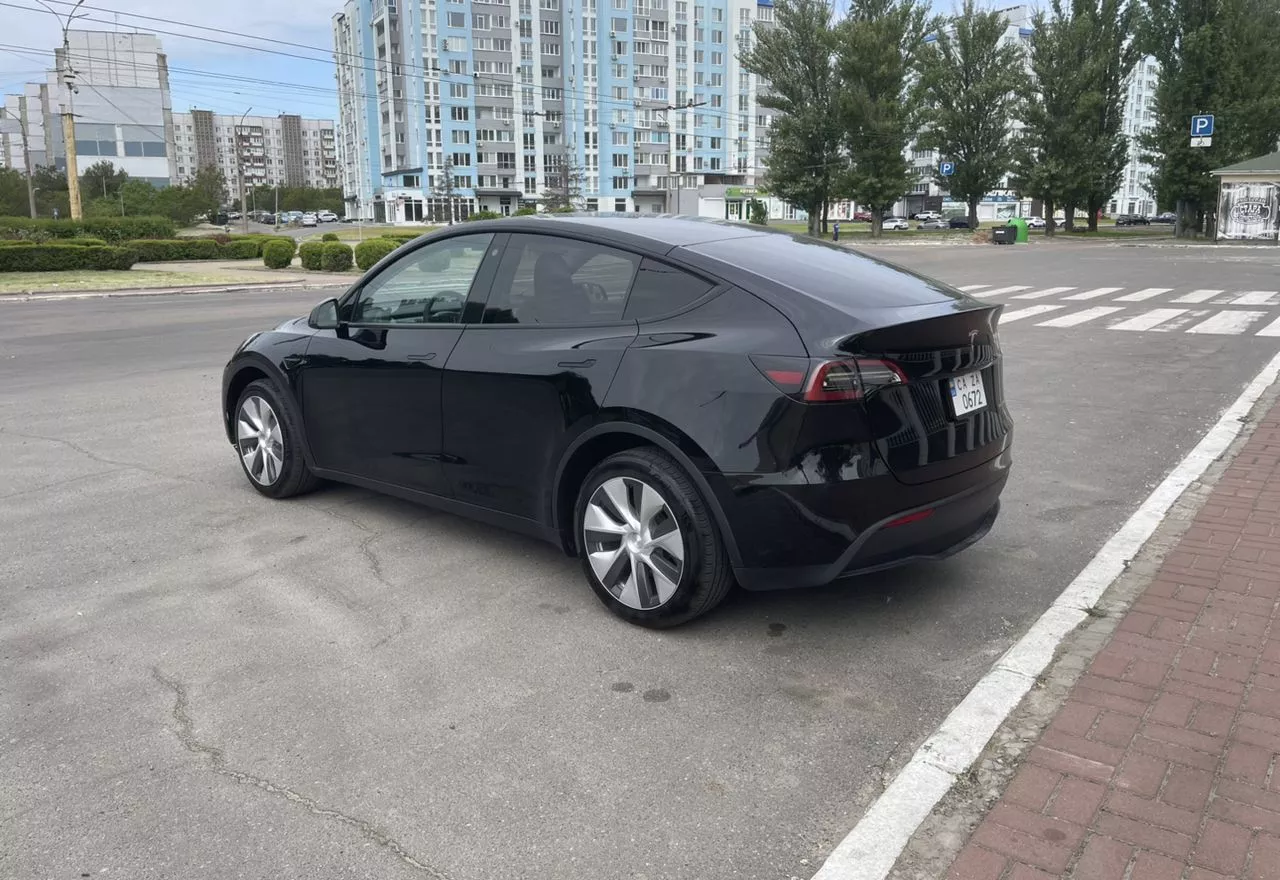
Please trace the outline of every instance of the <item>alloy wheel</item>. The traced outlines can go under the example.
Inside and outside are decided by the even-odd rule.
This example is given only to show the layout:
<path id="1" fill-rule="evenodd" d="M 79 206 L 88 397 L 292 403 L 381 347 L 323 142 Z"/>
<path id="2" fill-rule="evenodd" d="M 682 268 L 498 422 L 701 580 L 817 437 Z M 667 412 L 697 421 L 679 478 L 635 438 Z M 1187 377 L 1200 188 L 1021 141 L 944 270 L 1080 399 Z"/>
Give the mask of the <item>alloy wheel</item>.
<path id="1" fill-rule="evenodd" d="M 236 427 L 237 445 L 246 471 L 253 480 L 263 486 L 269 486 L 279 478 L 283 468 L 283 433 L 278 417 L 268 402 L 260 396 L 250 396 L 243 401 L 238 414 Z"/>
<path id="2" fill-rule="evenodd" d="M 623 605 L 638 610 L 656 609 L 671 599 L 680 584 L 684 566 L 684 546 L 682 533 L 670 506 L 655 488 L 635 477 L 612 477 L 597 487 L 586 506 L 583 519 L 583 536 L 590 566 L 602 585 Z"/>

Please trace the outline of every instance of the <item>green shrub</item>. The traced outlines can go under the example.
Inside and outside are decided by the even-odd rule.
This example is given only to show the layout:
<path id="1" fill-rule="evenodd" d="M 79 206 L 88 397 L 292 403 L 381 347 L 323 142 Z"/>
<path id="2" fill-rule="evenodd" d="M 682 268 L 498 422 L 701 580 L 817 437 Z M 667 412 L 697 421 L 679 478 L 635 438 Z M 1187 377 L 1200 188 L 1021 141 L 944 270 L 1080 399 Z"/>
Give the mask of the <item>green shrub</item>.
<path id="1" fill-rule="evenodd" d="M 277 239 L 266 243 L 262 249 L 264 264 L 267 268 L 278 269 L 287 268 L 291 265 L 294 254 L 293 241 L 286 242 Z"/>
<path id="2" fill-rule="evenodd" d="M 301 259 L 301 264 L 304 269 L 313 270 L 317 271 L 321 269 L 323 251 L 325 244 L 321 242 L 304 242 L 298 248 L 298 253 Z"/>
<path id="3" fill-rule="evenodd" d="M 22 217 L 0 217 L 0 238 L 22 238 L 37 241 L 58 240 L 89 236 L 99 238 L 111 243 L 120 243 L 136 239 L 173 238 L 176 233 L 174 222 L 164 217 L 141 217 L 118 217 L 86 218 L 80 221 L 70 220 L 34 219 Z"/>
<path id="4" fill-rule="evenodd" d="M 40 272 L 82 270 L 129 270 L 135 261 L 137 255 L 130 247 L 84 246 L 56 243 L 52 244 L 27 244 L 0 248 L 0 272 Z"/>
<path id="5" fill-rule="evenodd" d="M 222 259 L 234 260 L 245 259 L 255 259 L 261 255 L 262 246 L 261 242 L 246 240 L 235 240 L 220 246 L 218 256 Z"/>
<path id="6" fill-rule="evenodd" d="M 325 232 L 321 237 L 321 242 L 337 242 L 341 240 L 336 233 L 330 232 Z"/>
<path id="7" fill-rule="evenodd" d="M 466 219 L 467 222 L 486 220 L 501 219 L 503 215 L 489 210 L 480 210 L 469 215 Z"/>
<path id="8" fill-rule="evenodd" d="M 537 209 L 533 206 L 527 205 L 521 207 L 515 212 L 515 216 L 525 216 L 536 215 Z"/>
<path id="9" fill-rule="evenodd" d="M 353 254 L 351 246 L 338 242 L 322 243 L 321 267 L 324 271 L 333 272 L 344 272 L 350 270 L 353 264 Z"/>
<path id="10" fill-rule="evenodd" d="M 189 238 L 187 239 L 141 239 L 128 242 L 128 246 L 138 253 L 138 262 L 152 262 L 218 259 L 219 255 L 219 245 L 213 238 Z"/>
<path id="11" fill-rule="evenodd" d="M 381 259 L 398 248 L 401 243 L 387 238 L 373 238 L 361 242 L 355 246 L 354 254 L 357 267 L 362 270 L 368 270 Z"/>
<path id="12" fill-rule="evenodd" d="M 55 240 L 53 243 L 75 246 L 89 247 L 94 246 L 101 247 L 107 244 L 103 239 L 86 237 L 80 237 L 76 238 Z M 36 242 L 29 239 L 0 239 L 0 246 L 28 245 Z"/>

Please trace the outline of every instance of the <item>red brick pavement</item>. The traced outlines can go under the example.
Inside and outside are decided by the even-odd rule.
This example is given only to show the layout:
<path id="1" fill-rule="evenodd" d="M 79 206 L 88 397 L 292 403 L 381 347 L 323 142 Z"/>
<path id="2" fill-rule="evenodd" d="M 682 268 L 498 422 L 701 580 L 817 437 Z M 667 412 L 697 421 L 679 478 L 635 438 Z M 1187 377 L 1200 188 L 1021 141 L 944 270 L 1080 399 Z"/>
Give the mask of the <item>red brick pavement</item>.
<path id="1" fill-rule="evenodd" d="M 1280 531 L 1280 405 L 1272 408 L 1226 471 L 1192 525 L 1082 677 L 1007 788 L 950 868 L 949 880 L 1223 880 L 1280 880 Z"/>

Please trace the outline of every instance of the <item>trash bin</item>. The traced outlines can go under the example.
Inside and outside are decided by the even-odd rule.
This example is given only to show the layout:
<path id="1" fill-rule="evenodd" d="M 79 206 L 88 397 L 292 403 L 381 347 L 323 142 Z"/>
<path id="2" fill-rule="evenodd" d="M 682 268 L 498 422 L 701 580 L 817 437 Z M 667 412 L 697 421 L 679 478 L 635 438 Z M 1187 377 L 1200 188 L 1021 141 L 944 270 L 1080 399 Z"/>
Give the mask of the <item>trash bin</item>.
<path id="1" fill-rule="evenodd" d="M 1017 217 L 1010 220 L 1008 224 L 1016 229 L 1016 243 L 1026 243 L 1029 238 L 1029 228 L 1027 223 L 1024 218 Z"/>
<path id="2" fill-rule="evenodd" d="M 1015 243 L 1016 239 L 1017 229 L 1012 226 L 997 226 L 991 228 L 991 239 L 993 244 L 1006 244 L 1011 245 Z"/>

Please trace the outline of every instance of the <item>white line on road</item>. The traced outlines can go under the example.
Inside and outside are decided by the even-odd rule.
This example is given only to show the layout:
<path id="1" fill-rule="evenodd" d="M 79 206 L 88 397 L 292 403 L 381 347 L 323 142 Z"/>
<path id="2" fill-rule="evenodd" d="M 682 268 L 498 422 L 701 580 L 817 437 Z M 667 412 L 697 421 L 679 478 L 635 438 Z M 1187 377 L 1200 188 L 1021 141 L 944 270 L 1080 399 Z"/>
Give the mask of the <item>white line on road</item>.
<path id="1" fill-rule="evenodd" d="M 1223 311 L 1190 328 L 1185 332 L 1199 334 L 1238 335 L 1245 332 L 1252 324 L 1266 316 L 1267 312 L 1253 311 Z"/>
<path id="2" fill-rule="evenodd" d="M 977 284 L 975 285 L 970 285 L 960 286 L 958 289 L 964 292 L 971 292 L 981 290 L 990 286 L 983 284 Z"/>
<path id="3" fill-rule="evenodd" d="M 1222 289 L 1199 289 L 1194 290 L 1187 294 L 1172 300 L 1173 303 L 1184 304 L 1194 304 L 1203 303 L 1224 292 Z"/>
<path id="4" fill-rule="evenodd" d="M 1045 314 L 1062 309 L 1064 306 L 1052 305 L 1037 305 L 1004 313 L 1000 318 L 998 322 L 1002 325 L 1010 322 Z"/>
<path id="5" fill-rule="evenodd" d="M 998 295 L 1008 293 L 1014 293 L 1030 289 L 1029 285 L 1015 285 L 983 291 L 981 296 L 987 296 Z"/>
<path id="6" fill-rule="evenodd" d="M 1150 330 L 1167 321 L 1184 313 L 1188 309 L 1163 308 L 1165 309 L 1155 309 L 1130 319 L 1118 322 L 1109 328 L 1114 330 L 1143 331 Z"/>
<path id="7" fill-rule="evenodd" d="M 1104 306 L 1088 309 L 1051 319 L 1036 325 L 1042 327 L 1071 327 L 1086 323 L 1100 317 L 1104 317 L 1113 313 L 1123 311 L 1124 307 L 1108 307 Z"/>
<path id="8" fill-rule="evenodd" d="M 1167 288 L 1148 288 L 1116 298 L 1116 302 L 1139 302 L 1147 300 L 1168 292 L 1173 289 Z"/>
<path id="9" fill-rule="evenodd" d="M 1255 290 L 1243 292 L 1231 300 L 1230 304 L 1237 306 L 1268 306 L 1280 304 L 1276 302 L 1276 297 L 1280 296 L 1280 292 L 1276 291 Z"/>
<path id="10" fill-rule="evenodd" d="M 1046 289 L 1019 294 L 1012 297 L 1012 299 L 1022 300 L 1023 299 L 1038 299 L 1069 291 L 1076 289 L 1073 287 L 1052 287 Z"/>
<path id="11" fill-rule="evenodd" d="M 1086 614 L 1147 542 L 1175 502 L 1232 444 L 1254 405 L 1280 373 L 1280 354 L 1268 363 L 1218 421 L 1107 542 L 1033 626 L 993 667 L 927 740 L 815 874 L 812 880 L 884 880 L 919 826 L 926 819 L 957 778 L 969 768 L 1050 663 L 1060 642 L 1086 618 Z"/>
<path id="12" fill-rule="evenodd" d="M 1074 301 L 1082 301 L 1102 297 L 1124 289 L 1119 287 L 1101 287 L 1064 297 L 1065 300 Z"/>
<path id="13" fill-rule="evenodd" d="M 1258 331 L 1257 336 L 1270 337 L 1280 337 L 1280 319 L 1277 319 L 1262 329 Z"/>

